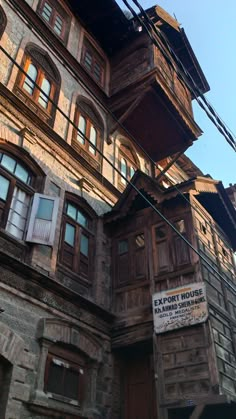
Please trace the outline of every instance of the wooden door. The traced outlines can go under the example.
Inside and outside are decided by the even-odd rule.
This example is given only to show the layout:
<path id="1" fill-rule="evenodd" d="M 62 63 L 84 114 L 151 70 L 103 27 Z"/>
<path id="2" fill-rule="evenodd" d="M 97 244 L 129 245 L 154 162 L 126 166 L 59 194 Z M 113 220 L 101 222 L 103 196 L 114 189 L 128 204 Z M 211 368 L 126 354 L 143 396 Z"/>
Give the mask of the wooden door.
<path id="1" fill-rule="evenodd" d="M 154 376 L 151 364 L 151 359 L 150 355 L 144 354 L 146 355 L 129 357 L 126 361 L 126 365 L 124 371 L 125 376 L 124 378 L 125 386 L 124 390 L 125 414 L 125 419 L 156 419 L 155 393 Z"/>

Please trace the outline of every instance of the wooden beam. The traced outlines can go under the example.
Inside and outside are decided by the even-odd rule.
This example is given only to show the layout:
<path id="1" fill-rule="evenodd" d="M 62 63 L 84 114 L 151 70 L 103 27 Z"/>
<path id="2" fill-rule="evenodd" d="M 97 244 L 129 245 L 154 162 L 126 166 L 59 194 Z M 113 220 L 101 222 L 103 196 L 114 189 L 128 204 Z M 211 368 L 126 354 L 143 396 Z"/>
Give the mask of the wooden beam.
<path id="1" fill-rule="evenodd" d="M 190 419 L 200 419 L 200 417 L 204 410 L 205 406 L 205 404 L 200 404 L 196 406 L 193 412 L 190 417 Z"/>

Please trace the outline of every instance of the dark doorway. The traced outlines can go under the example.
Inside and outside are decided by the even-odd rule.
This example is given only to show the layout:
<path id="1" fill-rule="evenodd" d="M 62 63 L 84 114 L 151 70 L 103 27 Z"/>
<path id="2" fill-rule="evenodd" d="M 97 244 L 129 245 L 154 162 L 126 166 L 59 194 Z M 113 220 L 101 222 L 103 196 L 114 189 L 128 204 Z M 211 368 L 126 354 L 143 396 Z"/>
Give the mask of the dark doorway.
<path id="1" fill-rule="evenodd" d="M 154 374 L 153 368 L 152 355 L 133 348 L 132 354 L 130 353 L 126 355 L 123 372 L 124 372 L 123 382 L 124 384 L 124 401 L 125 419 L 156 419 L 156 396 Z"/>
<path id="2" fill-rule="evenodd" d="M 0 355 L 0 419 L 4 419 L 5 417 L 6 408 L 7 404 L 10 385 L 12 373 L 12 365 L 2 357 Z"/>

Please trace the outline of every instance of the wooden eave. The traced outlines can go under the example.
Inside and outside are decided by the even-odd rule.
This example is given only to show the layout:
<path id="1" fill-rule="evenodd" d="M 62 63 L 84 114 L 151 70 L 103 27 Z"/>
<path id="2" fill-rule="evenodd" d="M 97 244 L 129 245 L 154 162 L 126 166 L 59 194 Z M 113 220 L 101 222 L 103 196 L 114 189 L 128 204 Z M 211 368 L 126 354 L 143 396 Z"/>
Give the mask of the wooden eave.
<path id="1" fill-rule="evenodd" d="M 233 250 L 236 250 L 236 212 L 223 186 L 222 182 L 205 177 L 199 177 L 201 176 L 191 179 L 178 185 L 178 190 L 185 194 L 191 192 L 227 235 L 231 242 Z M 175 196 L 180 196 L 178 191 L 173 186 L 165 191 L 165 196 L 167 200 Z"/>
<path id="2" fill-rule="evenodd" d="M 153 6 L 146 11 L 152 20 L 155 25 L 164 33 L 175 52 L 178 57 L 202 93 L 207 93 L 210 89 L 210 87 L 203 72 L 190 44 L 186 34 L 183 28 L 181 28 L 179 22 L 163 9 L 159 6 Z"/>
<path id="3" fill-rule="evenodd" d="M 73 12 L 83 23 L 85 27 L 95 38 L 108 55 L 112 54 L 120 48 L 129 37 L 136 35 L 130 22 L 126 17 L 118 5 L 115 0 L 105 0 L 101 1 L 93 0 L 67 0 Z"/>
<path id="4" fill-rule="evenodd" d="M 201 130 L 185 107 L 167 85 L 160 71 L 156 68 L 150 72 L 143 75 L 138 81 L 131 84 L 114 95 L 110 98 L 109 103 L 112 110 L 118 119 L 131 134 L 151 156 L 153 160 L 157 161 L 183 150 L 185 150 L 202 134 Z M 114 125 L 113 130 L 117 128 L 117 124 Z"/>
<path id="5" fill-rule="evenodd" d="M 132 209 L 135 211 L 134 207 L 136 199 L 138 199 L 140 203 L 143 199 L 143 208 L 150 206 L 145 200 L 137 191 L 138 190 L 154 205 L 162 201 L 162 197 L 163 191 L 156 181 L 149 176 L 139 170 L 138 169 L 132 179 L 132 183 L 135 187 L 135 188 L 130 184 L 128 184 L 125 190 L 118 200 L 114 206 L 112 210 L 104 215 L 104 220 L 105 224 L 109 224 L 116 221 L 126 217 Z"/>

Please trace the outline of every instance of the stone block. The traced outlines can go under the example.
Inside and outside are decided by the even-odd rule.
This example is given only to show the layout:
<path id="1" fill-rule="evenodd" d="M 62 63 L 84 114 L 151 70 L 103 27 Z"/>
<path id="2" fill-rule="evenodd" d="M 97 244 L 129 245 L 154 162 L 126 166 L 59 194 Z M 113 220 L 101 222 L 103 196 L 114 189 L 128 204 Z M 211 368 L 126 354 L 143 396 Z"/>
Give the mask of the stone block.
<path id="1" fill-rule="evenodd" d="M 15 399 L 23 401 L 27 401 L 29 400 L 30 390 L 30 386 L 22 383 L 16 382 L 15 382 L 11 388 L 11 389 L 10 393 L 12 398 Z"/>
<path id="2" fill-rule="evenodd" d="M 18 382 L 24 383 L 25 381 L 26 373 L 26 369 L 16 366 L 15 366 L 13 370 L 13 380 L 17 381 Z"/>
<path id="3" fill-rule="evenodd" d="M 29 352 L 23 351 L 22 351 L 20 359 L 19 365 L 25 368 L 30 370 L 34 370 L 35 364 L 35 355 Z"/>
<path id="4" fill-rule="evenodd" d="M 5 416 L 5 419 L 19 419 L 20 417 L 20 412 L 22 404 L 21 402 L 14 400 L 10 400 L 8 404 Z"/>

